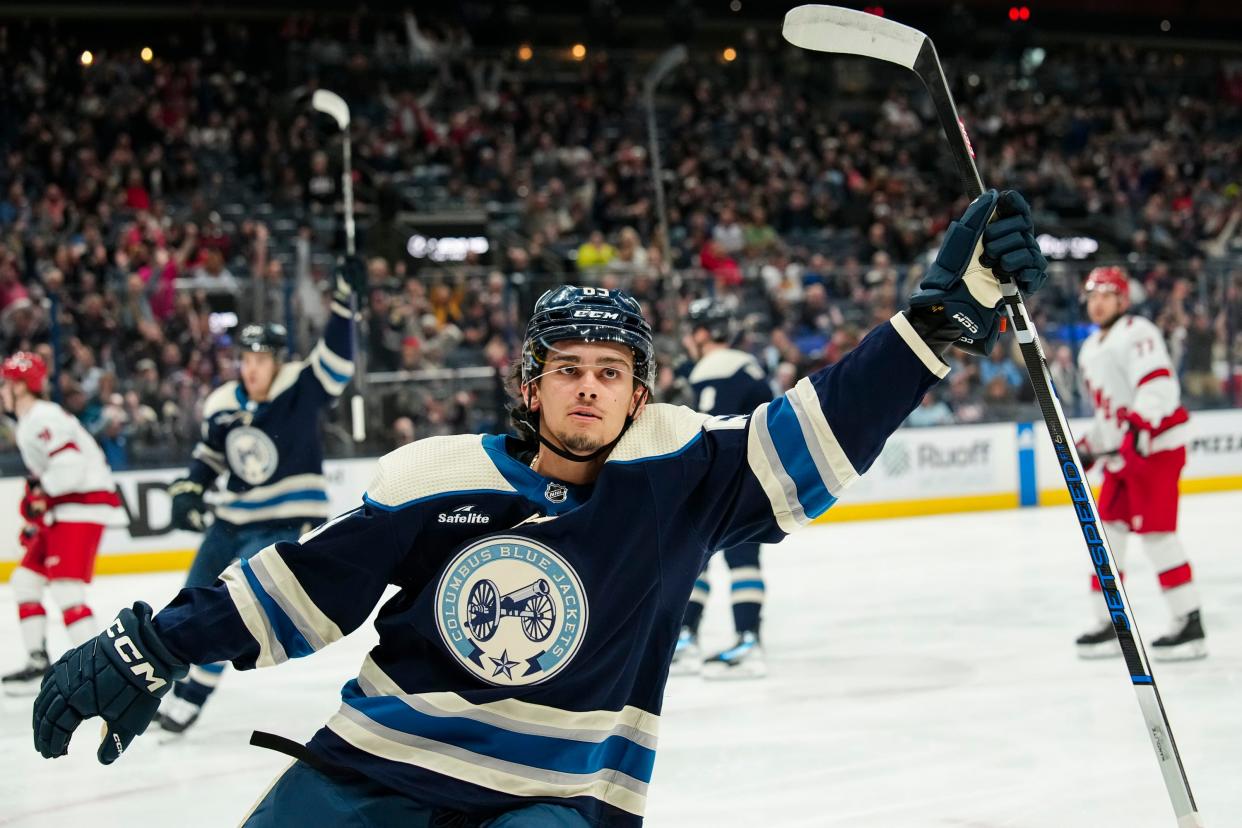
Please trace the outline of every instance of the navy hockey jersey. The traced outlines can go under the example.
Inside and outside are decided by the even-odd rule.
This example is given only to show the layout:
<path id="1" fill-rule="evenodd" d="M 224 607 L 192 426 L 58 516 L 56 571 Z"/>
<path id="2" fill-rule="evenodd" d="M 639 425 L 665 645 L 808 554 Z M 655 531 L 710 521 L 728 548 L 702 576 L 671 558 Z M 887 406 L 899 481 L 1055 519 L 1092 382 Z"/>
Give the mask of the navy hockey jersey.
<path id="1" fill-rule="evenodd" d="M 543 477 L 516 458 L 512 437 L 471 435 L 429 438 L 384 456 L 361 505 L 291 543 L 281 542 L 229 567 L 212 589 L 185 589 L 153 621 L 171 651 L 193 663 L 230 660 L 239 668 L 263 667 L 312 653 L 360 626 L 390 583 L 400 588 L 377 615 L 379 642 L 343 689 L 341 707 L 308 746 L 326 761 L 347 766 L 427 804 L 485 815 L 542 800 L 573 807 L 596 825 L 637 826 L 641 821 L 654 766 L 663 691 L 684 607 L 706 554 L 746 540 L 774 542 L 823 513 L 878 456 L 886 439 L 947 369 L 900 315 L 875 330 L 848 356 L 747 416 L 713 418 L 682 407 L 650 404 L 616 445 L 593 486 L 573 486 Z"/>
<path id="2" fill-rule="evenodd" d="M 225 475 L 224 490 L 213 497 L 216 518 L 237 525 L 279 520 L 313 520 L 316 524 L 330 516 L 329 501 L 322 469 L 323 455 L 318 426 L 322 410 L 343 392 L 354 372 L 349 309 L 334 303 L 322 337 L 305 360 L 287 363 L 280 368 L 265 402 L 250 401 L 240 381 L 228 381 L 212 392 L 205 402 L 201 441 L 194 448 L 188 476 L 208 488 L 221 473 Z"/>
<path id="3" fill-rule="evenodd" d="M 725 415 L 748 414 L 760 405 L 773 399 L 771 389 L 757 360 L 746 352 L 731 348 L 719 348 L 708 353 L 695 364 L 687 379 L 694 395 L 694 407 L 700 412 L 713 415 Z"/>

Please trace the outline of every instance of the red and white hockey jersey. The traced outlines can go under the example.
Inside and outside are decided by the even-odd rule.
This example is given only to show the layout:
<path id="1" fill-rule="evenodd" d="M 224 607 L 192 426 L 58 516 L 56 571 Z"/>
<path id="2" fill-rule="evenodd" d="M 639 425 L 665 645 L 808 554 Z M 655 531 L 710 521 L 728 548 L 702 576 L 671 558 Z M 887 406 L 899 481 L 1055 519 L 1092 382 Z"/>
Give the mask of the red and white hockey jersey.
<path id="1" fill-rule="evenodd" d="M 1107 330 L 1097 330 L 1088 337 L 1079 354 L 1079 369 L 1095 409 L 1093 422 L 1083 438 L 1090 452 L 1099 455 L 1118 450 L 1127 431 L 1136 429 L 1136 446 L 1143 455 L 1184 447 L 1188 440 L 1188 414 L 1181 404 L 1177 376 L 1160 330 L 1145 317 L 1124 315 Z M 1112 459 L 1110 467 L 1120 462 Z"/>
<path id="2" fill-rule="evenodd" d="M 54 522 L 91 523 L 112 526 L 128 526 L 128 518 L 116 489 L 112 474 L 101 449 L 77 419 L 52 402 L 41 400 L 33 404 L 19 419 L 16 430 L 16 440 L 20 453 L 29 473 L 39 481 L 50 503 L 49 514 Z"/>

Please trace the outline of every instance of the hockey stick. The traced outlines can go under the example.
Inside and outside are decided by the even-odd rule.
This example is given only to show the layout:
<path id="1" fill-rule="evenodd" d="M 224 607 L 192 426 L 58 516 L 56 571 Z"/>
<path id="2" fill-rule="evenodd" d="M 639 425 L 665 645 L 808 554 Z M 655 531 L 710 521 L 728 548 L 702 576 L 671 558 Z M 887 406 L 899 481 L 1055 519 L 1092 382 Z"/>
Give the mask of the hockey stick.
<path id="1" fill-rule="evenodd" d="M 1138 699 L 1179 828 L 1203 826 L 1127 597 L 1116 570 L 1091 489 L 1086 481 L 1070 430 L 1052 383 L 1040 341 L 1015 283 L 1001 280 L 1007 314 L 1017 340 L 1100 584 Z M 896 22 L 863 12 L 824 5 L 803 5 L 787 12 L 782 35 L 793 45 L 815 51 L 869 57 L 897 64 L 915 72 L 930 94 L 941 125 L 947 137 L 965 191 L 974 199 L 984 191 L 968 137 L 958 115 L 934 45 L 924 33 Z"/>
<path id="2" fill-rule="evenodd" d="M 334 119 L 343 136 L 343 156 L 342 183 L 347 256 L 355 255 L 355 227 L 351 164 L 350 111 L 347 103 L 336 93 L 323 89 L 317 89 L 313 94 L 311 103 L 314 109 L 330 116 Z M 357 382 L 351 400 L 351 415 L 352 435 L 355 442 L 360 443 L 365 440 L 365 411 L 362 393 L 365 385 L 365 366 L 360 354 L 357 330 L 358 318 L 358 296 L 351 292 L 350 308 L 351 314 L 351 343 L 357 371 Z"/>

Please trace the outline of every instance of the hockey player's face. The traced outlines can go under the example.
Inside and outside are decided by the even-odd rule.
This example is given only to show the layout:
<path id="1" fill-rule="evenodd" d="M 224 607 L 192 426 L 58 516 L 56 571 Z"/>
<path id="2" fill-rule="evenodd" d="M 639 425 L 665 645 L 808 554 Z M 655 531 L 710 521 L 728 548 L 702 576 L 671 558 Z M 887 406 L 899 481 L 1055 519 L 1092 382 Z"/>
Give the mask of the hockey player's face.
<path id="1" fill-rule="evenodd" d="M 550 353 L 542 374 L 531 390 L 533 408 L 539 412 L 541 427 L 570 451 L 587 454 L 615 440 L 623 428 L 627 415 L 635 414 L 642 388 L 635 389 L 633 353 L 628 347 L 614 343 L 558 342 L 555 352 Z"/>
<path id="2" fill-rule="evenodd" d="M 278 365 L 274 355 L 268 352 L 245 351 L 242 355 L 241 374 L 243 383 L 247 396 L 253 400 L 262 401 L 266 399 L 278 369 Z"/>
<path id="3" fill-rule="evenodd" d="M 1114 292 L 1102 290 L 1094 290 L 1087 296 L 1087 310 L 1088 316 L 1092 323 L 1098 325 L 1109 325 L 1121 314 L 1125 311 L 1125 301 L 1121 296 Z"/>

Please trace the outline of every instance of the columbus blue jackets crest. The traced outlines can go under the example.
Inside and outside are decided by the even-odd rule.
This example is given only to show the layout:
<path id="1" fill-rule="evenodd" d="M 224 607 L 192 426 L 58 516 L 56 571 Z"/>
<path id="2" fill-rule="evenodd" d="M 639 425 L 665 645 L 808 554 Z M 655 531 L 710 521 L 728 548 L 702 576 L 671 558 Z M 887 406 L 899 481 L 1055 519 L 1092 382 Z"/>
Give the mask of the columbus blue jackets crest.
<path id="1" fill-rule="evenodd" d="M 476 677 L 499 686 L 529 685 L 547 680 L 571 663 L 587 628 L 588 604 L 579 576 L 561 555 L 541 543 L 517 536 L 484 539 L 466 548 L 447 564 L 436 591 L 437 625 L 444 642 L 461 666 Z"/>

